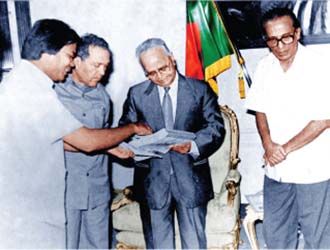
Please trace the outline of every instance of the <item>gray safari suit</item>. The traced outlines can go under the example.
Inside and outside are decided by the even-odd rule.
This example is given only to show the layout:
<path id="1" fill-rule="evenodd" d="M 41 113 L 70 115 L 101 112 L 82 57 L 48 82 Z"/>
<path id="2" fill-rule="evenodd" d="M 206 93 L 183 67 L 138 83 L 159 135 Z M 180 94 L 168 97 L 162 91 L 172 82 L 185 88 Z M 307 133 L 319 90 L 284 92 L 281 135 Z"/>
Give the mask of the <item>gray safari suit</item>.
<path id="1" fill-rule="evenodd" d="M 174 126 L 174 129 L 193 132 L 197 135 L 195 141 L 199 151 L 199 156 L 196 160 L 189 154 L 182 154 L 172 151 L 164 155 L 162 159 L 155 158 L 148 161 L 149 172 L 144 180 L 144 185 L 145 193 L 149 208 L 153 211 L 162 209 L 168 202 L 173 185 L 175 186 L 175 197 L 180 206 L 189 209 L 193 209 L 197 207 L 203 207 L 203 215 L 198 217 L 204 217 L 202 221 L 202 232 L 204 233 L 205 224 L 206 206 L 207 202 L 213 198 L 213 192 L 209 166 L 207 158 L 220 147 L 225 133 L 222 116 L 221 116 L 217 102 L 217 98 L 207 84 L 201 81 L 185 77 L 179 74 L 176 114 Z M 165 127 L 159 95 L 157 87 L 152 81 L 148 80 L 130 88 L 124 107 L 123 114 L 119 124 L 126 124 L 132 122 L 145 122 L 151 127 L 153 131 L 157 131 Z M 154 238 L 155 248 L 162 247 L 172 246 L 171 243 L 163 245 L 159 244 L 158 240 Z M 179 226 L 185 222 L 179 217 Z M 173 174 L 171 174 L 171 166 L 173 169 Z M 152 235 L 155 236 L 154 227 Z M 180 232 L 183 238 L 186 236 Z M 206 241 L 200 245 L 206 245 Z"/>
<path id="2" fill-rule="evenodd" d="M 108 173 L 108 156 L 103 153 L 87 154 L 80 152 L 66 152 L 65 153 L 66 166 L 68 173 L 66 181 L 66 195 L 67 229 L 67 244 L 68 248 L 108 248 L 109 240 L 108 236 L 110 188 Z M 69 76 L 67 80 L 64 84 L 57 84 L 55 89 L 60 100 L 64 105 L 81 123 L 90 128 L 104 128 L 109 127 L 110 97 L 103 86 L 99 84 L 94 88 L 76 84 Z M 82 229 L 80 234 L 80 226 Z"/>

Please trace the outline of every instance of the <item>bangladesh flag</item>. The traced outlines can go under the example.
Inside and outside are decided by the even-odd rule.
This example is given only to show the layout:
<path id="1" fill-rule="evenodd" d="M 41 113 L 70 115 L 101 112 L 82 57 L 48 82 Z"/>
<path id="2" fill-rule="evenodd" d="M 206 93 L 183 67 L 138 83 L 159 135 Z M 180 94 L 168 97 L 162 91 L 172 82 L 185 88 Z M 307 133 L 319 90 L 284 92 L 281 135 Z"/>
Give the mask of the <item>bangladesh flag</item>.
<path id="1" fill-rule="evenodd" d="M 218 12 L 216 5 L 214 1 L 195 1 L 187 0 L 187 6 L 186 51 L 186 74 L 187 76 L 207 81 L 210 85 L 214 92 L 218 94 L 218 88 L 214 78 L 221 73 L 231 67 L 231 55 L 233 52 L 232 47 L 222 21 L 221 17 Z"/>

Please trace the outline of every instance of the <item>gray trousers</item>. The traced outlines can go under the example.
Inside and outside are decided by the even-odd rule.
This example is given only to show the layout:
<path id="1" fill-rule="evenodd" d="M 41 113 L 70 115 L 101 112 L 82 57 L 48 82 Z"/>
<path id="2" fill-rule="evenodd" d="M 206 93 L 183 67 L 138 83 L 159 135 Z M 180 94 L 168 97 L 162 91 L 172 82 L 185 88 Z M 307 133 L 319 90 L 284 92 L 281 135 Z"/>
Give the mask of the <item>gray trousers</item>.
<path id="1" fill-rule="evenodd" d="M 330 249 L 330 180 L 318 183 L 308 184 L 301 184 L 283 183 L 275 181 L 265 176 L 264 183 L 264 211 L 263 232 L 268 249 L 292 249 L 297 248 L 298 240 L 298 232 L 299 226 L 304 238 L 305 244 L 304 249 Z"/>
<path id="2" fill-rule="evenodd" d="M 67 248 L 72 249 L 109 249 L 109 202 L 92 209 L 85 210 L 75 209 L 66 209 L 67 217 Z"/>
<path id="3" fill-rule="evenodd" d="M 170 185 L 172 190 L 167 198 L 167 203 L 162 209 L 158 210 L 151 209 L 150 211 L 152 228 L 153 245 L 155 249 L 175 249 L 175 240 L 174 217 L 174 212 L 176 212 L 178 221 L 182 249 L 206 249 L 207 244 L 205 232 L 206 208 L 206 203 L 205 205 L 193 208 L 186 208 L 180 201 L 180 195 L 178 191 L 176 182 L 174 177 L 172 175 Z"/>

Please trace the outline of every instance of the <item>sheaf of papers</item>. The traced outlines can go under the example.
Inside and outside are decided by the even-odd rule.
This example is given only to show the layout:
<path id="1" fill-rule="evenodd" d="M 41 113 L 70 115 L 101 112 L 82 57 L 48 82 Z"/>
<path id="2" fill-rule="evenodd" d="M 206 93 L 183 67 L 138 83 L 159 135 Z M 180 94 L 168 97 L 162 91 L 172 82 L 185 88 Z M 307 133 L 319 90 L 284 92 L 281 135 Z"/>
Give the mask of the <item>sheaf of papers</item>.
<path id="1" fill-rule="evenodd" d="M 263 212 L 263 191 L 260 191 L 254 194 L 251 194 L 245 195 L 249 203 L 256 212 Z"/>
<path id="2" fill-rule="evenodd" d="M 150 135 L 140 136 L 134 136 L 131 141 L 127 143 L 125 142 L 121 143 L 120 146 L 126 149 L 133 151 L 135 155 L 134 160 L 138 161 L 145 160 L 150 158 L 155 157 L 161 158 L 163 154 L 167 153 L 169 151 L 169 147 L 174 144 L 181 144 L 190 141 L 194 140 L 196 138 L 195 134 L 190 132 L 177 130 L 170 130 L 162 129 Z"/>

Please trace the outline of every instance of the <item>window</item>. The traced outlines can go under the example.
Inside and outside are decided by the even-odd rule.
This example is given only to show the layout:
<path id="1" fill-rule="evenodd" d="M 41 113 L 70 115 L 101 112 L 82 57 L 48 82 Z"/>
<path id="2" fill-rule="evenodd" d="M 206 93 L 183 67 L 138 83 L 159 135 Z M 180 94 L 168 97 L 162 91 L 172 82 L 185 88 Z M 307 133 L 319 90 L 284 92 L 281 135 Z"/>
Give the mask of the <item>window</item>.
<path id="1" fill-rule="evenodd" d="M 30 11 L 29 5 L 29 1 L 14 1 L 10 0 L 8 1 L 0 1 L 0 81 L 1 81 L 3 74 L 7 73 L 20 58 L 20 54 L 23 42 L 25 37 L 31 26 Z"/>

